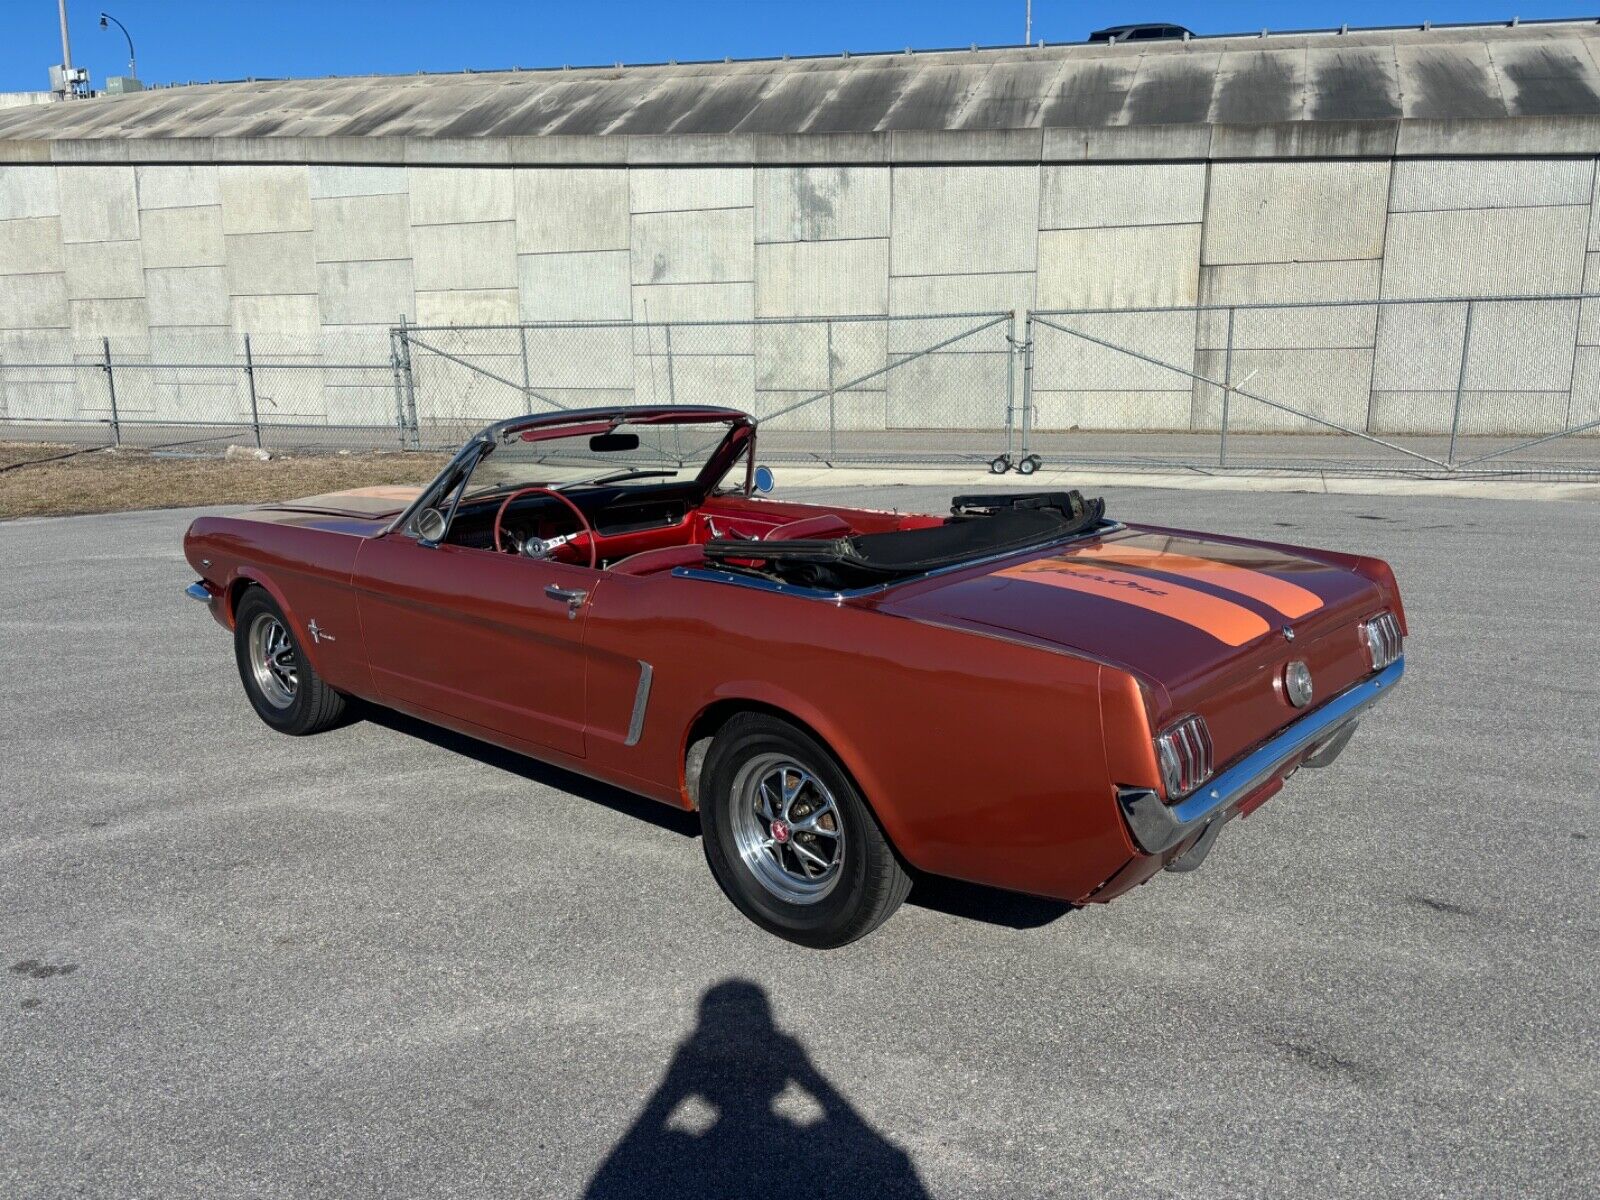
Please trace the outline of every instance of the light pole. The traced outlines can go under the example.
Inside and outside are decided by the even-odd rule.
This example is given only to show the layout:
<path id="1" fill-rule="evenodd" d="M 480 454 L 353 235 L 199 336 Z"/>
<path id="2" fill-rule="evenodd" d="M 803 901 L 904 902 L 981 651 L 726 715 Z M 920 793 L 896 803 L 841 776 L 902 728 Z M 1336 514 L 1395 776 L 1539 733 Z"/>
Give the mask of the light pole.
<path id="1" fill-rule="evenodd" d="M 99 25 L 101 29 L 109 29 L 109 24 L 114 23 L 123 32 L 128 44 L 129 54 L 129 74 L 131 78 L 137 78 L 136 60 L 134 46 L 131 36 L 125 26 L 117 19 L 102 11 L 100 14 Z"/>

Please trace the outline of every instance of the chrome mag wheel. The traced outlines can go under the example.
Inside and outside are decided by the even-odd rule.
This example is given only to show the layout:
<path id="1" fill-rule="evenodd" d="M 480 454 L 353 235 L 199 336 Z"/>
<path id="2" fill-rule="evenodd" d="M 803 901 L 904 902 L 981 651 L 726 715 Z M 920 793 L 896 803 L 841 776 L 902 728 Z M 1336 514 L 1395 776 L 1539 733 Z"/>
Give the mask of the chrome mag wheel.
<path id="1" fill-rule="evenodd" d="M 814 904 L 828 895 L 839 881 L 845 848 L 845 828 L 834 796 L 818 777 L 793 760 L 781 754 L 768 753 L 755 756 L 740 767 L 733 784 L 732 831 L 741 859 L 760 884 L 777 898 L 796 904 Z"/>
<path id="2" fill-rule="evenodd" d="M 272 612 L 260 612 L 250 625 L 248 640 L 249 658 L 254 681 L 263 699 L 275 709 L 288 709 L 293 703 L 298 690 L 299 678 L 295 647 L 283 623 Z"/>

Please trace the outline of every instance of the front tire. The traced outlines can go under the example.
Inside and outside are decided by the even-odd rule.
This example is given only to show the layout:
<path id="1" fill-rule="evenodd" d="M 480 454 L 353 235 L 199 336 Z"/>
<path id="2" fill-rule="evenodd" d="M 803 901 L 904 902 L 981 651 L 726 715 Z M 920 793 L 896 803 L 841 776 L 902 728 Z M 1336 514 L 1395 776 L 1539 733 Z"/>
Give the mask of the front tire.
<path id="1" fill-rule="evenodd" d="M 792 724 L 764 714 L 744 714 L 731 719 L 716 736 L 701 772 L 700 811 L 704 850 L 713 875 L 735 906 L 755 923 L 784 939 L 814 948 L 835 948 L 866 935 L 888 918 L 909 893 L 911 881 L 860 794 L 826 748 Z"/>
<path id="2" fill-rule="evenodd" d="M 341 723 L 346 713 L 346 698 L 326 684 L 313 669 L 281 608 L 264 589 L 254 585 L 243 595 L 235 613 L 234 632 L 236 659 L 244 690 L 261 719 L 276 731 L 297 736 L 317 733 Z"/>

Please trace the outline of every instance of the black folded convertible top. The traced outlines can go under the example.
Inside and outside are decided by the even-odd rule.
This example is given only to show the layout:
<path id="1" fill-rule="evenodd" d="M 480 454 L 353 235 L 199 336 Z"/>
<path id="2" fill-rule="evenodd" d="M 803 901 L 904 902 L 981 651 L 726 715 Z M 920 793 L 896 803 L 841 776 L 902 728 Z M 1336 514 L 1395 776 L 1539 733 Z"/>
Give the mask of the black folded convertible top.
<path id="1" fill-rule="evenodd" d="M 1099 499 L 1085 500 L 1077 491 L 1062 493 L 955 497 L 952 516 L 943 526 L 823 539 L 800 539 L 759 542 L 737 539 L 715 539 L 704 544 L 705 557 L 712 561 L 766 562 L 783 577 L 814 586 L 846 586 L 912 575 L 1027 549 L 1097 527 L 1103 521 L 1104 503 Z"/>

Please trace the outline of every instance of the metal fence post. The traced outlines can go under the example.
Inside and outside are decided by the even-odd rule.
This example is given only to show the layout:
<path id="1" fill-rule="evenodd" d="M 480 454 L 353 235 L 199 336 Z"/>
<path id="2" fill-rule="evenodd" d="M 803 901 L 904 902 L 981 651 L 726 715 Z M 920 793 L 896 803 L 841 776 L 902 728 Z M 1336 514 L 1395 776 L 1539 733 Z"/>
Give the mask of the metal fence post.
<path id="1" fill-rule="evenodd" d="M 1453 469 L 1456 459 L 1456 448 L 1461 416 L 1461 410 L 1465 380 L 1467 375 L 1473 319 L 1474 302 L 1468 299 L 1465 317 L 1462 354 L 1455 396 L 1451 430 L 1446 462 Z"/>
<path id="2" fill-rule="evenodd" d="M 406 316 L 401 314 L 397 331 L 401 373 L 405 406 L 401 415 L 402 427 L 402 444 L 406 442 L 408 434 L 412 449 L 420 449 L 420 428 L 417 409 L 415 379 L 408 335 L 408 324 Z"/>
<path id="3" fill-rule="evenodd" d="M 1013 309 L 1006 323 L 1007 361 L 1006 386 L 1005 441 L 1005 455 L 1010 456 L 1013 449 L 1013 432 L 1015 421 L 1015 377 L 1018 348 L 1016 340 L 1016 313 Z"/>
<path id="4" fill-rule="evenodd" d="M 114 445 L 121 446 L 120 428 L 120 417 L 116 392 L 112 354 L 108 336 L 103 338 L 103 366 L 106 376 L 110 409 L 110 422 Z"/>
<path id="5" fill-rule="evenodd" d="M 836 421 L 835 367 L 833 348 L 833 323 L 831 319 L 826 322 L 827 385 L 828 389 L 829 437 L 829 466 L 837 456 Z"/>
<path id="6" fill-rule="evenodd" d="M 394 393 L 394 415 L 398 434 L 403 449 L 406 441 L 405 434 L 406 425 L 404 393 L 397 330 L 391 327 L 390 333 L 391 347 L 390 362 Z"/>
<path id="7" fill-rule="evenodd" d="M 1020 421 L 1020 444 L 1018 448 L 1019 461 L 1031 453 L 1031 424 L 1035 343 L 1033 329 L 1033 317 L 1030 311 L 1025 319 L 1022 345 L 1023 365 L 1023 382 Z M 1008 453 L 1011 440 L 1008 432 Z"/>
<path id="8" fill-rule="evenodd" d="M 522 365 L 522 377 L 524 400 L 526 410 L 530 415 L 533 411 L 530 367 L 527 337 L 527 325 L 525 321 L 518 326 L 520 342 L 520 349 Z"/>
<path id="9" fill-rule="evenodd" d="M 258 449 L 262 448 L 262 438 L 250 335 L 246 332 L 243 336 L 244 368 L 248 386 L 252 426 L 255 444 Z"/>
<path id="10" fill-rule="evenodd" d="M 1219 445 L 1219 467 L 1226 466 L 1226 453 L 1231 394 L 1231 364 L 1234 340 L 1235 307 L 1230 306 L 1227 311 L 1227 338 L 1225 350 L 1224 372 Z"/>

